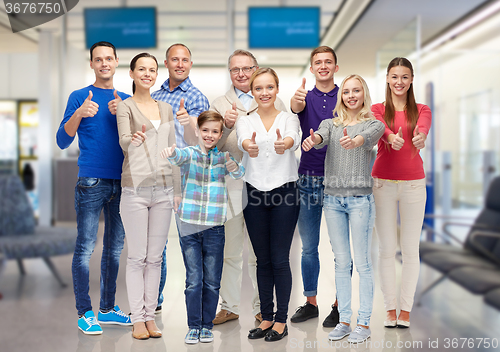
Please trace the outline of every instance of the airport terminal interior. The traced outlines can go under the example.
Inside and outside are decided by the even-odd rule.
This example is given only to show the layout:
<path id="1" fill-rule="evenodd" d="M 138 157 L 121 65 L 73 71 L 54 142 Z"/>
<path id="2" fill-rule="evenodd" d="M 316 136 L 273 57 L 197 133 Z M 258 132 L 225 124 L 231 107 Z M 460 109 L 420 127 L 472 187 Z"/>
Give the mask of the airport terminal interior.
<path id="1" fill-rule="evenodd" d="M 116 47 L 119 63 L 114 78 L 114 88 L 132 95 L 129 62 L 138 52 L 148 52 L 156 56 L 160 65 L 154 91 L 168 78 L 168 71 L 163 65 L 166 49 L 173 43 L 182 43 L 191 49 L 193 65 L 189 77 L 211 102 L 226 92 L 231 84 L 227 63 L 228 56 L 237 48 L 252 51 L 261 67 L 274 67 L 280 79 L 279 96 L 290 112 L 290 100 L 305 77 L 307 90 L 314 88 L 314 76 L 309 70 L 309 54 L 314 47 L 326 44 L 337 53 L 339 69 L 334 78 L 337 85 L 349 74 L 357 73 L 367 81 L 373 104 L 385 101 L 386 66 L 393 57 L 407 57 L 413 64 L 416 73 L 413 82 L 417 102 L 426 104 L 432 109 L 432 127 L 424 149 L 420 153 L 425 165 L 427 198 L 425 226 L 422 230 L 421 242 L 435 242 L 460 248 L 468 236 L 470 226 L 484 209 L 490 185 L 500 174 L 500 0 L 188 0 L 177 2 L 166 0 L 51 1 L 64 15 L 44 19 L 32 28 L 10 12 L 7 0 L 0 4 L 0 129 L 2 136 L 0 147 L 0 175 L 20 175 L 38 225 L 51 226 L 57 230 L 75 229 L 74 190 L 78 172 L 78 142 L 63 151 L 58 148 L 55 138 L 70 92 L 94 83 L 95 73 L 89 66 L 89 44 L 100 40 L 99 31 L 90 31 L 92 25 L 107 31 L 106 20 L 99 24 L 91 21 L 100 16 L 90 11 L 116 10 L 116 26 L 126 15 L 137 21 L 137 11 L 131 15 L 125 10 L 140 8 L 153 9 L 153 17 L 140 19 L 155 29 L 144 34 L 130 49 L 125 42 Z M 248 331 L 258 326 L 250 305 L 252 288 L 247 265 L 243 265 L 242 293 L 239 318 L 214 327 L 214 342 L 185 345 L 184 338 L 188 330 L 184 295 L 185 271 L 176 227 L 172 221 L 169 231 L 167 250 L 167 275 L 162 312 L 155 315 L 156 324 L 164 333 L 159 339 L 138 340 L 133 338 L 131 326 L 104 325 L 102 335 L 87 335 L 78 330 L 71 270 L 72 252 L 50 257 L 50 262 L 40 257 L 23 259 L 22 264 L 2 253 L 5 237 L 0 232 L 0 352 L 136 352 L 197 351 L 201 352 L 320 351 L 500 351 L 500 299 L 488 302 L 486 293 L 473 292 L 447 276 L 422 296 L 424 291 L 443 275 L 422 260 L 410 328 L 383 328 L 386 315 L 378 271 L 378 234 L 374 231 L 371 251 L 375 276 L 375 286 L 370 339 L 359 344 L 328 340 L 329 329 L 321 325 L 335 299 L 334 257 L 329 240 L 326 222 L 323 217 L 319 247 L 321 266 L 318 290 L 319 317 L 300 323 L 288 323 L 289 335 L 278 342 L 247 339 Z M 290 252 L 290 261 L 293 280 L 288 317 L 305 302 L 301 277 L 301 240 L 296 229 Z M 100 260 L 103 246 L 104 221 L 100 221 L 96 246 L 90 262 L 90 294 L 96 315 L 99 307 Z M 125 279 L 128 246 L 126 242 L 121 255 L 115 301 L 125 313 L 130 312 Z M 352 274 L 352 308 L 355 321 L 359 307 L 359 274 L 354 270 Z M 293 32 L 313 33 L 312 42 L 286 42 L 284 24 Z M 280 21 L 273 10 L 292 10 L 289 14 L 300 18 L 295 22 Z M 500 271 L 497 243 L 493 274 L 497 277 Z M 397 273 L 401 274 L 401 256 L 399 252 L 396 258 Z M 441 235 L 449 229 L 457 241 Z M 243 255 L 245 264 L 248 257 L 248 247 L 245 242 Z M 25 29 L 13 33 L 12 28 L 21 24 Z M 499 292 L 500 280 L 491 283 Z M 261 9 L 272 10 L 257 18 Z M 57 279 L 48 264 L 60 274 Z"/>

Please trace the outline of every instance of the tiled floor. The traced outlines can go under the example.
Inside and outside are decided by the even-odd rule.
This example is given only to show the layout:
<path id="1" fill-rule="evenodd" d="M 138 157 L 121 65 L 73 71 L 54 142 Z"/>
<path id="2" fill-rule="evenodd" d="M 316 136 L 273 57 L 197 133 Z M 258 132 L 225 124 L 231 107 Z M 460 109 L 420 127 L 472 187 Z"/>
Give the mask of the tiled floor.
<path id="1" fill-rule="evenodd" d="M 24 262 L 28 274 L 21 279 L 15 262 L 8 262 L 0 278 L 0 291 L 4 296 L 0 303 L 0 352 L 121 352 L 136 351 L 159 352 L 198 351 L 202 352 L 265 351 L 433 351 L 500 351 L 500 312 L 484 304 L 481 297 L 472 295 L 451 282 L 444 282 L 423 299 L 423 306 L 412 309 L 411 329 L 385 329 L 382 325 L 385 315 L 381 293 L 377 279 L 371 328 L 372 336 L 368 342 L 358 345 L 350 345 L 344 340 L 329 344 L 327 337 L 330 330 L 323 328 L 321 324 L 328 313 L 335 296 L 333 256 L 324 225 L 320 248 L 321 269 L 318 300 L 320 309 L 320 317 L 300 324 L 289 324 L 289 336 L 281 341 L 270 343 L 259 340 L 248 341 L 247 331 L 256 326 L 248 302 L 250 298 L 247 288 L 251 285 L 245 268 L 243 283 L 241 312 L 240 319 L 214 327 L 215 341 L 207 344 L 185 345 L 183 339 L 187 330 L 184 297 L 184 270 L 177 236 L 173 227 L 170 233 L 168 248 L 168 276 L 162 315 L 157 316 L 157 323 L 164 333 L 163 338 L 143 341 L 133 340 L 130 327 L 104 326 L 103 336 L 87 336 L 77 330 L 77 318 L 72 287 L 60 288 L 42 261 L 37 259 Z M 289 315 L 293 314 L 295 308 L 304 303 L 300 272 L 300 240 L 297 233 L 292 246 L 291 257 L 293 284 Z M 91 282 L 90 293 L 96 312 L 99 298 L 99 267 L 102 242 L 98 242 L 95 253 L 91 260 Z M 125 283 L 126 246 L 117 284 L 116 302 L 125 312 L 129 311 Z M 71 285 L 71 256 L 54 258 L 54 262 L 66 282 Z M 438 276 L 436 272 L 422 265 L 417 292 Z M 353 322 L 358 308 L 358 278 L 355 272 L 353 278 Z M 490 338 L 491 348 L 484 348 L 485 339 L 479 347 L 480 339 Z M 373 258 L 376 267 L 377 241 L 374 237 Z M 453 348 L 456 342 L 459 348 Z"/>

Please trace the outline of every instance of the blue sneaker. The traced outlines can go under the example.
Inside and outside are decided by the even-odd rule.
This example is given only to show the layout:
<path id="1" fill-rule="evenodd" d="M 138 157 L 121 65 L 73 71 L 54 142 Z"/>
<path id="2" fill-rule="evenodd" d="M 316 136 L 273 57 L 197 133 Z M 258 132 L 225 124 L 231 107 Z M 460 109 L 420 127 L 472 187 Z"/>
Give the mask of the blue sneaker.
<path id="1" fill-rule="evenodd" d="M 199 340 L 200 342 L 205 343 L 213 342 L 214 338 L 212 331 L 206 328 L 202 328 L 200 333 Z"/>
<path id="2" fill-rule="evenodd" d="M 360 343 L 366 340 L 370 337 L 371 333 L 371 331 L 369 328 L 365 328 L 359 325 L 358 325 L 353 332 L 349 334 L 348 341 L 350 343 Z"/>
<path id="3" fill-rule="evenodd" d="M 343 338 L 351 333 L 351 327 L 342 323 L 338 323 L 334 330 L 333 330 L 329 333 L 328 337 L 330 341 L 335 341 L 339 340 Z"/>
<path id="4" fill-rule="evenodd" d="M 104 332 L 103 331 L 101 327 L 97 321 L 93 312 L 94 311 L 87 311 L 84 316 L 80 317 L 78 320 L 78 327 L 84 334 L 95 335 L 101 334 Z"/>
<path id="5" fill-rule="evenodd" d="M 200 332 L 200 330 L 196 329 L 190 329 L 188 333 L 186 334 L 185 339 L 185 343 L 188 344 L 195 344 L 199 342 Z"/>
<path id="6" fill-rule="evenodd" d="M 112 311 L 110 311 L 106 313 L 99 311 L 98 315 L 98 319 L 99 323 L 104 324 L 113 324 L 120 325 L 129 326 L 133 325 L 131 321 L 130 316 L 121 311 L 117 304 Z"/>

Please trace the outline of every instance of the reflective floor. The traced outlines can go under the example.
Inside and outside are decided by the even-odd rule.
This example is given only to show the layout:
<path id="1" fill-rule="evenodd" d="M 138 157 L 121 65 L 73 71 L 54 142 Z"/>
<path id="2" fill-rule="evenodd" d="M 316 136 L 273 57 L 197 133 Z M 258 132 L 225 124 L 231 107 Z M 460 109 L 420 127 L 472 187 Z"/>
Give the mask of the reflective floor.
<path id="1" fill-rule="evenodd" d="M 298 324 L 289 324 L 289 336 L 280 341 L 271 343 L 260 340 L 247 340 L 247 332 L 256 326 L 249 304 L 251 282 L 244 267 L 241 314 L 239 319 L 214 327 L 215 342 L 193 345 L 184 345 L 184 337 L 187 331 L 184 297 L 184 269 L 176 232 L 172 225 L 168 246 L 168 275 L 162 315 L 157 315 L 157 323 L 164 333 L 163 338 L 140 341 L 132 339 L 130 327 L 103 326 L 104 333 L 99 336 L 86 336 L 77 329 L 77 317 L 71 283 L 71 256 L 55 257 L 54 262 L 69 287 L 61 288 L 41 259 L 25 260 L 27 275 L 21 279 L 16 263 L 11 261 L 7 263 L 0 277 L 0 291 L 3 295 L 0 305 L 0 352 L 99 352 L 112 352 L 145 351 L 149 352 L 182 351 L 222 352 L 243 351 L 445 351 L 500 351 L 500 312 L 483 303 L 482 297 L 472 295 L 450 281 L 445 281 L 424 297 L 421 307 L 415 307 L 411 313 L 411 329 L 387 329 L 382 326 L 385 316 L 382 297 L 377 278 L 376 257 L 378 243 L 375 235 L 373 243 L 373 255 L 375 267 L 376 287 L 371 325 L 372 335 L 368 341 L 359 345 L 349 345 L 346 339 L 336 342 L 329 343 L 327 336 L 331 329 L 322 328 L 322 321 L 328 315 L 335 296 L 333 255 L 329 243 L 325 225 L 323 225 L 320 249 L 321 266 L 318 301 L 321 317 Z M 296 232 L 291 252 L 293 287 L 290 304 L 289 317 L 304 301 L 300 272 L 300 238 Z M 99 241 L 91 261 L 91 278 L 90 293 L 96 314 L 99 300 L 99 270 L 102 241 Z M 125 247 L 117 285 L 116 302 L 125 312 L 129 312 L 125 283 L 126 246 Z M 417 293 L 439 276 L 435 271 L 422 264 Z M 358 308 L 358 275 L 353 273 L 353 322 Z M 102 240 L 103 225 L 99 233 Z"/>

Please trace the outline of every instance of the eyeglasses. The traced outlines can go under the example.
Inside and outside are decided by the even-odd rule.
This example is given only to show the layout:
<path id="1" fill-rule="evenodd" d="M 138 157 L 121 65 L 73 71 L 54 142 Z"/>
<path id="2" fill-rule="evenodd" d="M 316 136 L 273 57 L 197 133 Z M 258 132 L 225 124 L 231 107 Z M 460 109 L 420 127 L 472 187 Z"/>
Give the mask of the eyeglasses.
<path id="1" fill-rule="evenodd" d="M 245 73 L 249 73 L 257 66 L 252 66 L 250 67 L 244 67 L 240 68 L 236 67 L 229 69 L 230 73 L 234 75 L 239 74 L 240 70 L 244 72 Z"/>

